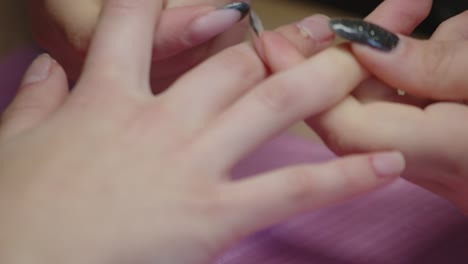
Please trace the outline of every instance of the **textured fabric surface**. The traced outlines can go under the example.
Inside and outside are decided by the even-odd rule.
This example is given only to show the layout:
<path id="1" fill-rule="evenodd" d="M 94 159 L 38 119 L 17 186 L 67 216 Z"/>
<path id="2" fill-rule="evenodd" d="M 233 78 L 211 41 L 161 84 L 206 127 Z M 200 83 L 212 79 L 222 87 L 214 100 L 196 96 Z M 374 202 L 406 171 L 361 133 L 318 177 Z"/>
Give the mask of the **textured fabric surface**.
<path id="1" fill-rule="evenodd" d="M 448 202 L 418 187 L 403 180 L 399 180 L 389 186 L 369 194 L 336 206 L 294 218 L 287 222 L 255 234 L 238 245 L 219 260 L 217 264 L 251 263 L 292 264 L 462 264 L 468 263 L 468 221 Z M 287 165 L 309 162 L 318 162 L 335 158 L 325 147 L 286 135 L 275 139 L 255 152 L 236 169 L 237 178 Z"/>
<path id="2" fill-rule="evenodd" d="M 454 207 L 444 200 L 403 180 L 399 180 L 389 186 L 369 194 L 336 206 L 293 218 L 287 222 L 257 233 L 241 242 L 218 260 L 216 264 L 260 263 L 283 264 L 436 264 L 468 264 L 468 221 Z M 319 162 L 334 159 L 334 155 L 322 146 L 288 135 L 283 135 L 266 144 L 251 155 L 236 168 L 234 172 L 236 178 L 246 177 L 261 172 L 294 164 Z M 6 58 L 0 65 L 0 110 L 4 108 L 11 99 L 27 66 L 38 53 L 35 49 L 21 51 Z"/>

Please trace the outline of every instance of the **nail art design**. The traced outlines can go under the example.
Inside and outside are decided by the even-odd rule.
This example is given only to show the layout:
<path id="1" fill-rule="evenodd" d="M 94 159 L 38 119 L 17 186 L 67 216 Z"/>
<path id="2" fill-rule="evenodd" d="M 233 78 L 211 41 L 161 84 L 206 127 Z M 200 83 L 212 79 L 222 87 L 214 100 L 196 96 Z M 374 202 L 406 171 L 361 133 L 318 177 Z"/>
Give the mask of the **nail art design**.
<path id="1" fill-rule="evenodd" d="M 261 36 L 259 35 L 264 31 L 264 27 L 262 22 L 261 20 L 256 13 L 252 10 L 250 12 L 250 24 L 253 30 L 257 36 Z"/>
<path id="2" fill-rule="evenodd" d="M 238 11 L 241 13 L 241 17 L 239 21 L 243 20 L 247 15 L 250 11 L 250 5 L 244 2 L 234 2 L 232 3 L 227 5 L 222 8 L 223 9 L 233 9 Z"/>
<path id="3" fill-rule="evenodd" d="M 391 51 L 396 48 L 399 42 L 398 36 L 390 32 L 383 28 L 373 24 L 357 19 L 337 18 L 339 19 L 331 19 L 329 24 L 331 29 L 338 35 L 343 38 L 353 42 L 366 45 L 379 50 L 387 52 Z"/>

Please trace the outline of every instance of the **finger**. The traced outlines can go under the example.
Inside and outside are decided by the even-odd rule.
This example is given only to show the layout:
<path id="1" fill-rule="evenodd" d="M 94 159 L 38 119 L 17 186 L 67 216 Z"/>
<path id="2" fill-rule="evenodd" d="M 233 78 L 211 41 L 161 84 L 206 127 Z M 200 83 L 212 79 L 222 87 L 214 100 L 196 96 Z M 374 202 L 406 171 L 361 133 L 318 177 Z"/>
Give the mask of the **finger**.
<path id="1" fill-rule="evenodd" d="M 229 169 L 243 157 L 265 141 L 298 121 L 302 120 L 311 115 L 316 115 L 335 105 L 355 87 L 359 84 L 366 73 L 359 65 L 349 51 L 337 48 L 330 48 L 316 55 L 311 59 L 291 69 L 275 75 L 259 85 L 221 115 L 206 131 L 199 142 L 200 151 L 213 154 L 219 152 L 219 146 L 229 145 L 229 151 L 224 154 L 222 158 L 218 156 L 212 158 L 214 163 L 221 170 Z M 336 72 L 348 72 L 337 79 Z M 239 142 L 239 144 L 232 144 L 232 142 Z"/>
<path id="2" fill-rule="evenodd" d="M 228 192 L 229 198 L 234 204 L 230 209 L 231 214 L 227 213 L 228 221 L 232 222 L 235 227 L 243 230 L 242 234 L 248 234 L 253 231 L 269 227 L 296 215 L 319 209 L 369 192 L 385 185 L 392 181 L 401 174 L 405 166 L 405 162 L 402 154 L 394 152 L 343 158 L 324 164 L 293 167 L 271 172 L 260 176 L 247 179 L 234 184 Z"/>
<path id="3" fill-rule="evenodd" d="M 334 34 L 328 26 L 329 18 L 326 16 L 318 14 L 319 15 L 314 15 L 304 19 L 293 26 L 289 25 L 280 27 L 276 31 L 286 39 L 305 57 L 309 57 L 330 46 L 334 40 Z M 277 57 L 282 55 L 277 53 L 275 54 L 270 54 Z"/>
<path id="4" fill-rule="evenodd" d="M 245 43 L 225 51 L 202 64 L 195 70 L 182 78 L 168 91 L 166 95 L 170 105 L 177 109 L 173 110 L 184 116 L 187 121 L 186 125 L 188 130 L 196 130 L 204 126 L 227 107 L 232 105 L 233 101 L 243 95 L 252 87 L 264 79 L 270 73 L 251 45 Z M 304 37 L 298 30 L 294 30 L 299 36 L 294 37 L 293 42 L 303 42 L 319 46 L 309 37 Z M 186 86 L 195 87 L 200 87 L 200 90 L 195 90 L 187 91 Z M 190 110 L 181 111 L 181 106 L 190 106 Z M 297 28 L 294 23 L 288 27 Z M 291 44 L 289 48 L 294 48 Z M 214 71 L 217 75 L 212 75 Z M 307 44 L 298 44 L 304 46 Z M 281 56 L 279 52 L 277 56 Z"/>
<path id="5" fill-rule="evenodd" d="M 405 96 L 401 96 L 396 93 L 394 88 L 392 88 L 379 80 L 375 79 L 370 79 L 358 88 L 353 94 L 360 101 L 364 103 L 369 102 L 382 101 L 382 100 L 418 106 L 424 108 L 434 101 L 425 99 L 407 94 Z M 431 40 L 447 41 L 452 40 L 459 40 L 468 39 L 468 31 L 466 28 L 466 22 L 468 18 L 468 12 L 465 12 L 451 19 L 447 20 L 440 25 L 432 36 Z"/>
<path id="6" fill-rule="evenodd" d="M 332 109 L 316 117 L 307 120 L 308 125 L 314 128 L 327 143 L 336 146 L 334 150 L 338 151 L 342 148 L 347 148 L 351 153 L 357 144 L 365 139 L 350 134 L 340 124 L 350 123 L 349 120 L 362 120 L 364 112 L 360 103 L 354 97 L 350 96 Z M 430 12 L 432 4 L 432 0 L 419 0 L 415 1 L 397 0 L 387 0 L 378 6 L 366 19 L 371 22 L 378 24 L 390 30 L 404 34 L 412 32 L 418 24 L 424 20 Z M 372 122 L 361 122 L 362 129 L 373 135 Z M 340 141 L 344 137 L 348 138 L 351 137 L 355 139 L 354 144 L 348 144 L 348 141 Z M 361 80 L 362 82 L 371 75 L 368 75 Z M 365 129 L 372 129 L 368 131 Z"/>
<path id="7" fill-rule="evenodd" d="M 281 27 L 275 32 L 264 32 L 260 38 L 260 42 L 256 47 L 261 46 L 261 50 L 256 51 L 261 54 L 272 72 L 277 72 L 285 70 L 304 61 L 307 58 L 323 50 L 331 45 L 335 36 L 328 26 L 329 17 L 321 15 L 314 15 L 296 24 L 296 27 L 288 26 Z"/>
<path id="8" fill-rule="evenodd" d="M 366 20 L 383 26 L 392 31 L 406 35 L 412 33 L 415 28 L 428 16 L 432 6 L 432 0 L 415 0 L 411 1 L 403 0 L 386 0 L 381 3 L 370 15 L 366 17 Z"/>
<path id="9" fill-rule="evenodd" d="M 161 60 L 197 46 L 210 40 L 224 32 L 226 32 L 240 21 L 244 20 L 244 17 L 248 14 L 250 7 L 247 3 L 241 2 L 235 2 L 218 9 L 208 6 L 203 6 L 181 7 L 166 10 L 161 16 L 161 20 L 157 28 L 154 43 L 155 54 L 153 56 L 153 60 Z"/>
<path id="10" fill-rule="evenodd" d="M 434 33 L 431 39 L 435 40 L 446 41 L 468 40 L 468 30 L 466 26 L 468 21 L 468 11 L 463 12 L 463 13 L 445 21 L 440 25 Z"/>
<path id="11" fill-rule="evenodd" d="M 43 122 L 59 109 L 68 94 L 67 80 L 63 69 L 52 59 L 47 55 L 41 55 L 35 60 L 26 73 L 17 96 L 4 113 L 2 117 L 2 125 L 0 131 L 0 137 L 2 140 L 14 136 L 30 129 Z"/>
<path id="12" fill-rule="evenodd" d="M 154 93 L 158 94 L 170 87 L 173 83 L 187 72 L 214 55 L 228 48 L 236 45 L 243 41 L 248 27 L 248 26 L 243 22 L 237 24 L 226 32 L 203 44 L 181 52 L 178 54 L 168 58 L 153 62 L 151 73 L 151 86 Z"/>
<path id="13" fill-rule="evenodd" d="M 133 85 L 144 82 L 148 83 L 155 25 L 162 6 L 162 0 L 108 0 L 105 3 L 89 52 L 84 69 L 82 79 L 93 79 L 97 78 L 110 80 L 116 83 L 126 83 L 130 82 Z"/>
<path id="14" fill-rule="evenodd" d="M 361 21 L 352 21 L 342 20 L 339 25 L 345 27 L 353 27 L 357 26 L 366 29 L 361 32 L 351 33 L 348 37 L 355 38 L 357 34 L 371 34 L 377 32 L 371 39 L 387 40 L 382 42 L 376 41 L 374 46 L 379 48 L 370 48 L 366 45 L 353 44 L 353 49 L 361 63 L 380 79 L 392 87 L 396 87 L 409 93 L 421 97 L 439 100 L 452 100 L 468 98 L 468 77 L 465 71 L 468 59 L 468 41 L 454 41 L 450 42 L 440 41 L 423 41 L 410 38 L 401 35 L 399 36 Z M 364 37 L 363 41 L 370 38 Z"/>

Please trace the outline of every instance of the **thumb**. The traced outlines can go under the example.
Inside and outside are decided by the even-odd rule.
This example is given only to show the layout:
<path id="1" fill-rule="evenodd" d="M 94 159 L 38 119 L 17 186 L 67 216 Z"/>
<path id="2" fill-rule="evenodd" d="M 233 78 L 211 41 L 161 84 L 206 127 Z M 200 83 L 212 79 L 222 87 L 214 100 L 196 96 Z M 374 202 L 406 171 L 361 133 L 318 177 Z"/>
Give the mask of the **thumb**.
<path id="1" fill-rule="evenodd" d="M 0 132 L 1 139 L 7 139 L 34 127 L 47 119 L 56 112 L 59 107 L 63 104 L 68 94 L 68 88 L 66 76 L 61 66 L 48 55 L 41 55 L 33 62 L 27 71 L 17 94 L 14 100 L 2 115 L 2 124 Z"/>
<path id="2" fill-rule="evenodd" d="M 468 98 L 468 75 L 466 71 L 468 64 L 468 41 L 454 41 L 418 40 L 400 35 L 396 35 L 384 29 L 361 20 L 347 19 L 336 19 L 331 22 L 332 29 L 339 35 L 355 43 L 353 50 L 359 61 L 378 78 L 392 87 L 398 88 L 416 96 L 438 100 L 459 100 Z"/>

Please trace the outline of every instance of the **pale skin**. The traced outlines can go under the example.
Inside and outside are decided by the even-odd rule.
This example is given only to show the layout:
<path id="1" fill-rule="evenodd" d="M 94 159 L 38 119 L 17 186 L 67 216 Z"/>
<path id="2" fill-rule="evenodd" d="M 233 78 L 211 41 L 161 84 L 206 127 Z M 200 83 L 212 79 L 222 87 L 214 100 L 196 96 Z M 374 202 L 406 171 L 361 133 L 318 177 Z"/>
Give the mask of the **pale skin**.
<path id="1" fill-rule="evenodd" d="M 352 68 L 356 60 L 347 52 L 336 48 L 312 57 L 322 46 L 301 36 L 294 24 L 272 34 L 286 41 L 294 51 L 277 46 L 279 52 L 298 52 L 293 45 L 312 58 L 265 81 L 269 73 L 249 42 L 238 45 L 215 56 L 184 76 L 165 93 L 154 97 L 149 84 L 155 25 L 161 15 L 163 2 L 151 0 L 108 0 L 97 27 L 82 74 L 73 91 L 69 94 L 63 69 L 46 55 L 38 58 L 27 73 L 17 97 L 3 117 L 0 129 L 0 235 L 0 263 L 7 263 L 199 263 L 208 263 L 234 243 L 247 235 L 300 213 L 320 208 L 363 194 L 392 182 L 404 170 L 405 162 L 401 153 L 393 151 L 351 156 L 324 164 L 305 164 L 270 172 L 240 181 L 230 181 L 230 169 L 259 145 L 297 121 L 331 108 L 343 96 L 323 85 L 309 89 L 310 79 L 299 77 L 323 64 L 331 56 L 336 56 Z M 293 38 L 281 32 L 296 32 Z M 246 115 L 255 126 L 246 123 Z"/>
<path id="2" fill-rule="evenodd" d="M 305 165 L 272 172 L 239 182 L 229 181 L 229 169 L 256 146 L 296 121 L 322 113 L 343 100 L 368 73 L 347 50 L 332 48 L 314 56 L 318 49 L 311 48 L 298 51 L 293 46 L 305 47 L 308 42 L 276 32 L 266 32 L 263 36 L 264 54 L 277 74 L 266 81 L 267 71 L 250 44 L 242 44 L 215 56 L 173 85 L 167 93 L 153 97 L 148 80 L 153 40 L 150 36 L 161 8 L 155 1 L 139 1 L 122 9 L 122 2 L 109 0 L 109 7 L 103 15 L 83 73 L 73 93 L 68 94 L 63 69 L 55 62 L 42 56 L 36 63 L 50 61 L 51 67 L 46 78 L 38 81 L 38 74 L 30 69 L 16 99 L 5 114 L 0 131 L 0 208 L 2 215 L 0 222 L 0 253 L 2 263 L 111 263 L 117 260 L 122 263 L 208 263 L 225 249 L 246 235 L 302 212 L 320 208 L 377 188 L 391 181 L 404 167 L 400 152 L 390 152 L 353 156 L 322 165 Z M 423 16 L 417 16 L 423 8 L 411 9 L 412 2 L 393 0 L 382 6 L 369 18 L 398 32 L 408 32 Z M 147 36 L 140 42 L 114 40 L 122 36 L 124 31 L 129 41 L 137 36 Z M 403 10 L 406 14 L 400 20 L 389 19 L 384 14 L 397 14 Z M 324 123 L 337 108 L 317 119 Z M 246 125 L 246 116 L 258 126 Z M 221 78 L 212 79 L 216 69 Z M 280 52 L 286 56 L 271 56 Z M 203 92 L 194 90 L 204 86 Z"/>
<path id="3" fill-rule="evenodd" d="M 468 107 L 459 101 L 467 99 L 468 81 L 466 71 L 468 32 L 466 28 L 468 13 L 466 12 L 443 23 L 429 41 L 417 41 L 404 36 L 412 31 L 417 24 L 425 18 L 430 9 L 432 1 L 426 0 L 412 1 L 395 0 L 383 2 L 396 10 L 382 9 L 387 12 L 375 12 L 366 19 L 400 34 L 401 42 L 399 47 L 391 53 L 383 53 L 358 45 L 352 45 L 352 50 L 357 58 L 353 66 L 341 63 L 349 59 L 345 56 L 337 57 L 327 50 L 330 68 L 326 77 L 318 76 L 314 78 L 314 85 L 331 87 L 340 95 L 352 93 L 333 108 L 307 120 L 310 126 L 318 132 L 330 148 L 339 154 L 346 154 L 393 149 L 403 150 L 408 163 L 403 175 L 407 179 L 423 187 L 448 199 L 464 213 L 468 215 L 468 168 L 466 160 L 468 149 L 465 138 L 468 131 L 468 126 L 462 121 L 468 117 Z M 292 51 L 287 55 L 281 56 L 282 60 L 278 60 L 274 55 L 267 56 L 270 65 L 278 71 L 304 62 L 307 58 L 291 49 L 285 48 L 283 52 Z M 288 42 L 266 41 L 267 46 L 279 45 L 288 46 Z M 409 19 L 395 19 L 398 15 L 412 13 Z M 397 94 L 396 89 L 401 89 L 409 93 L 403 97 Z M 369 71 L 383 81 L 370 78 Z M 334 82 L 329 76 L 339 76 Z M 321 67 L 327 67 L 327 61 Z"/>
<path id="4" fill-rule="evenodd" d="M 400 34 L 400 43 L 395 51 L 388 53 L 377 52 L 372 49 L 353 44 L 353 50 L 362 65 L 384 82 L 369 81 L 360 88 L 361 92 L 349 97 L 332 110 L 309 123 L 318 128 L 330 146 L 339 153 L 355 153 L 388 149 L 397 149 L 403 151 L 408 161 L 408 166 L 404 175 L 407 179 L 448 199 L 468 215 L 468 167 L 467 163 L 468 145 L 466 141 L 468 126 L 465 121 L 468 117 L 468 107 L 459 101 L 468 99 L 468 76 L 466 70 L 468 66 L 468 31 L 466 27 L 468 20 L 468 13 L 466 12 L 444 22 L 428 41 L 415 40 Z M 408 92 L 406 96 L 395 99 L 395 88 Z M 376 88 L 382 94 L 375 93 Z M 356 135 L 367 135 L 360 138 Z M 390 28 L 398 33 L 398 29 Z"/>
<path id="5" fill-rule="evenodd" d="M 152 87 L 154 92 L 160 92 L 166 88 L 185 72 L 219 51 L 243 41 L 248 28 L 246 19 L 238 23 L 233 24 L 220 32 L 205 32 L 196 36 L 186 37 L 190 32 L 190 25 L 198 18 L 208 14 L 214 10 L 232 2 L 227 0 L 165 0 L 164 5 L 164 11 L 159 22 L 153 31 L 157 33 L 154 40 L 154 48 L 152 70 Z M 29 3 L 33 34 L 38 43 L 54 56 L 54 58 L 62 64 L 70 79 L 75 80 L 79 77 L 86 53 L 105 0 L 85 0 L 81 1 L 69 0 L 30 0 Z"/>

